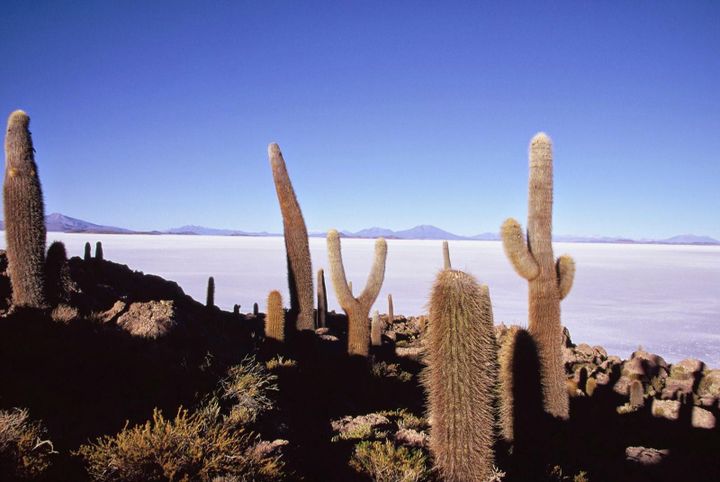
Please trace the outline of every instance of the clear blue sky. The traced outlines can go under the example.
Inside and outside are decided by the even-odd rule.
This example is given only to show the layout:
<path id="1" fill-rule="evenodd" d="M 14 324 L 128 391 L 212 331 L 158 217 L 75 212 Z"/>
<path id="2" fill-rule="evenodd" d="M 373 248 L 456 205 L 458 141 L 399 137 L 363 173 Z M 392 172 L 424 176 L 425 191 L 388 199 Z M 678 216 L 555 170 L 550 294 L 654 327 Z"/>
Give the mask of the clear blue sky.
<path id="1" fill-rule="evenodd" d="M 265 149 L 269 141 L 280 143 L 310 230 L 357 229 L 376 225 L 398 229 L 429 223 L 463 235 L 496 230 L 508 215 L 526 222 L 527 142 L 536 131 L 547 131 L 555 141 L 555 233 L 663 237 L 686 232 L 720 237 L 720 1 L 661 1 L 473 2 L 127 1 L 66 2 L 3 0 L 0 18 L 0 111 L 5 116 L 18 107 L 30 114 L 47 209 L 94 222 L 138 229 L 166 228 L 187 224 L 280 232 L 282 225 Z"/>

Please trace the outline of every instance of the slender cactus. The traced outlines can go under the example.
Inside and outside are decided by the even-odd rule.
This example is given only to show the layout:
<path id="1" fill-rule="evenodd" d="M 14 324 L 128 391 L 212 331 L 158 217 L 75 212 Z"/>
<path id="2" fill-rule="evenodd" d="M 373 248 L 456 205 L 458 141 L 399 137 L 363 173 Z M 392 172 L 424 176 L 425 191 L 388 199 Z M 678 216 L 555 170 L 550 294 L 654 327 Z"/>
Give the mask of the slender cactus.
<path id="1" fill-rule="evenodd" d="M 317 273 L 317 321 L 316 325 L 318 328 L 322 328 L 326 327 L 327 309 L 327 296 L 326 287 L 323 269 L 319 269 Z"/>
<path id="2" fill-rule="evenodd" d="M 279 291 L 274 290 L 269 293 L 267 303 L 267 311 L 265 319 L 265 339 L 272 340 L 282 343 L 285 338 L 285 313 L 283 309 L 282 297 Z"/>
<path id="3" fill-rule="evenodd" d="M 379 315 L 379 311 L 375 310 L 372 317 L 371 326 L 371 345 L 377 347 L 382 346 L 382 330 L 383 332 L 382 322 Z"/>
<path id="4" fill-rule="evenodd" d="M 234 304 L 233 309 L 233 313 L 234 315 L 238 315 L 240 314 L 240 310 L 241 306 L 240 304 Z"/>
<path id="5" fill-rule="evenodd" d="M 257 302 L 256 301 L 253 305 L 253 314 L 256 318 L 259 314 L 259 306 Z"/>
<path id="6" fill-rule="evenodd" d="M 45 268 L 46 291 L 48 300 L 53 307 L 61 302 L 65 302 L 69 301 L 72 282 L 65 246 L 62 242 L 56 241 L 49 246 L 47 254 Z"/>
<path id="7" fill-rule="evenodd" d="M 313 299 L 314 295 L 311 260 L 307 230 L 303 216 L 289 177 L 283 157 L 278 145 L 273 143 L 268 146 L 268 152 L 274 181 L 283 219 L 284 235 L 287 255 L 290 301 L 292 316 L 296 316 L 296 330 L 313 330 L 315 327 Z"/>
<path id="8" fill-rule="evenodd" d="M 215 286 L 214 279 L 212 276 L 208 278 L 207 288 L 206 307 L 211 308 L 215 306 L 214 298 L 215 296 Z"/>
<path id="9" fill-rule="evenodd" d="M 457 270 L 443 270 L 437 276 L 430 297 L 430 321 L 427 334 L 426 363 L 427 367 L 423 375 L 423 382 L 426 388 L 431 425 L 430 436 L 430 448 L 442 480 L 456 482 L 489 480 L 495 458 L 493 453 L 496 386 L 497 382 L 497 349 L 488 290 L 486 286 L 480 286 L 472 276 Z"/>
<path id="10" fill-rule="evenodd" d="M 84 248 L 84 261 L 90 261 L 92 257 L 91 252 L 91 244 L 88 242 L 86 242 Z"/>
<path id="11" fill-rule="evenodd" d="M 385 266 L 387 254 L 387 244 L 383 238 L 377 239 L 375 245 L 375 255 L 373 265 L 365 288 L 357 298 L 354 297 L 347 281 L 342 259 L 341 246 L 339 233 L 335 230 L 330 230 L 327 236 L 328 254 L 330 266 L 331 277 L 338 301 L 348 317 L 348 352 L 350 356 L 357 355 L 367 357 L 369 353 L 370 329 L 368 318 L 370 310 L 378 295 L 384 279 Z"/>
<path id="12" fill-rule="evenodd" d="M 30 119 L 24 111 L 16 110 L 9 116 L 5 141 L 6 166 L 4 184 L 4 212 L 8 265 L 12 290 L 12 301 L 14 306 L 40 308 L 46 305 L 46 297 L 44 280 L 46 233 L 43 198 L 29 125 Z"/>
<path id="13" fill-rule="evenodd" d="M 392 294 L 388 294 L 388 324 L 392 324 L 394 320 L 394 306 L 393 301 Z"/>
<path id="14" fill-rule="evenodd" d="M 101 262 L 104 258 L 102 242 L 98 241 L 97 243 L 96 241 L 95 259 Z"/>
<path id="15" fill-rule="evenodd" d="M 449 245 L 448 241 L 443 241 L 443 253 L 444 269 L 452 269 L 451 264 L 449 249 Z"/>
<path id="16" fill-rule="evenodd" d="M 569 402 L 566 388 L 561 346 L 562 332 L 560 317 L 560 302 L 568 293 L 572 285 L 575 271 L 573 259 L 568 256 L 562 256 L 556 261 L 553 254 L 552 243 L 553 167 L 551 140 L 545 133 L 538 133 L 530 143 L 528 219 L 527 243 L 519 222 L 509 218 L 503 225 L 501 231 L 505 252 L 518 274 L 529 281 L 529 331 L 536 340 L 542 365 L 542 374 L 545 409 L 556 417 L 567 418 L 569 414 Z"/>

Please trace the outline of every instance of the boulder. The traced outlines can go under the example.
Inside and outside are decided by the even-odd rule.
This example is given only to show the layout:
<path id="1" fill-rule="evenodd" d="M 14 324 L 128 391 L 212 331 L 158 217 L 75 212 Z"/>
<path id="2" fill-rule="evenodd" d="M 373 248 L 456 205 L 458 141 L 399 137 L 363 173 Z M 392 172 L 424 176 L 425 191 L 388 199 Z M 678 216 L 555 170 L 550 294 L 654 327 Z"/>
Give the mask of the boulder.
<path id="1" fill-rule="evenodd" d="M 118 326 L 129 333 L 133 336 L 150 339 L 157 339 L 165 336 L 177 325 L 174 302 L 167 300 L 160 301 L 137 302 L 130 305 L 126 312 L 121 315 L 116 322 Z"/>
<path id="2" fill-rule="evenodd" d="M 704 372 L 699 384 L 697 391 L 698 396 L 702 398 L 720 398 L 720 370 L 715 369 L 713 370 L 707 370 Z"/>
<path id="3" fill-rule="evenodd" d="M 626 460 L 646 466 L 651 465 L 656 465 L 663 461 L 669 454 L 669 450 L 665 449 L 660 449 L 641 447 L 631 447 L 626 448 L 625 455 L 626 453 Z"/>

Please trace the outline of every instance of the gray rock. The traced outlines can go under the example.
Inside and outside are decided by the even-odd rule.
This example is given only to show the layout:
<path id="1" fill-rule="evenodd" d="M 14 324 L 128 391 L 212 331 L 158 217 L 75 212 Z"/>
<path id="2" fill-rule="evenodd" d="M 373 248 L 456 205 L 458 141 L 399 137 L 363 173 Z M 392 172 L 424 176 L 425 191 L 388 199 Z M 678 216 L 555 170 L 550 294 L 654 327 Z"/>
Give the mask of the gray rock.
<path id="1" fill-rule="evenodd" d="M 665 449 L 660 449 L 641 447 L 631 447 L 626 447 L 626 460 L 638 463 L 645 466 L 651 465 L 655 465 L 663 461 L 663 459 L 669 455 L 669 450 Z"/>
<path id="2" fill-rule="evenodd" d="M 167 335 L 176 325 L 174 302 L 167 300 L 160 301 L 137 302 L 130 305 L 127 311 L 118 318 L 117 323 L 118 326 L 132 335 L 138 337 L 152 339 L 160 338 Z"/>

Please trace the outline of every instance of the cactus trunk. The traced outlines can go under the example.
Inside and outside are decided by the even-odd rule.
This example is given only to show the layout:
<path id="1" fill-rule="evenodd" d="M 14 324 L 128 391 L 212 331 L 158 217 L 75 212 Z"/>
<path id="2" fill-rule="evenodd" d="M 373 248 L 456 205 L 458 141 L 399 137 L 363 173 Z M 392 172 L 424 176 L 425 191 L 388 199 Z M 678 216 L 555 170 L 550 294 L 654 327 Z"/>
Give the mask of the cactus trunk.
<path id="1" fill-rule="evenodd" d="M 379 315 L 379 311 L 375 310 L 371 322 L 371 345 L 377 347 L 382 346 L 382 322 Z"/>
<path id="2" fill-rule="evenodd" d="M 394 320 L 394 306 L 393 301 L 392 294 L 388 294 L 388 324 L 392 324 Z"/>
<path id="3" fill-rule="evenodd" d="M 268 150 L 274 181 L 283 219 L 284 235 L 287 257 L 291 315 L 296 317 L 296 330 L 313 330 L 315 327 L 313 299 L 314 295 L 311 260 L 307 230 L 303 216 L 287 171 L 284 159 L 278 145 L 274 143 L 269 145 Z"/>
<path id="4" fill-rule="evenodd" d="M 327 295 L 324 274 L 324 270 L 320 269 L 317 273 L 317 327 L 322 328 L 326 327 L 327 307 Z"/>
<path id="5" fill-rule="evenodd" d="M 280 343 L 284 342 L 285 336 L 285 315 L 283 307 L 281 294 L 276 290 L 269 293 L 267 303 L 267 311 L 265 319 L 265 338 Z"/>
<path id="6" fill-rule="evenodd" d="M 34 150 L 29 125 L 30 119 L 24 111 L 15 111 L 9 116 L 5 141 L 6 167 L 4 183 L 4 211 L 8 265 L 12 290 L 12 301 L 14 306 L 40 308 L 46 305 L 46 296 L 44 282 L 44 275 L 46 232 L 42 191 L 34 156 Z"/>
<path id="7" fill-rule="evenodd" d="M 206 306 L 211 309 L 215 304 L 214 300 L 215 290 L 215 285 L 213 276 L 208 278 L 207 289 Z"/>
<path id="8" fill-rule="evenodd" d="M 452 269 L 449 251 L 449 245 L 448 241 L 443 241 L 443 255 L 444 269 Z"/>

